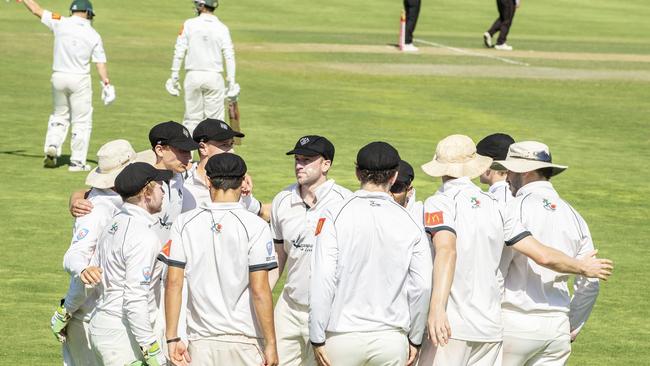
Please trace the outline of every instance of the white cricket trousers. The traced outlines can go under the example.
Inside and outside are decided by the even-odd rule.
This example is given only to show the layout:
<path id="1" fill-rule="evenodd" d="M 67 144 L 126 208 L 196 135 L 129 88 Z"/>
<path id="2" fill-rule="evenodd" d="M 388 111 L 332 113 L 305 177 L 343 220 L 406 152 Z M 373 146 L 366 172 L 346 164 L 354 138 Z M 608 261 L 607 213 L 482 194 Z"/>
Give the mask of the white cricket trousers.
<path id="1" fill-rule="evenodd" d="M 504 329 L 503 366 L 560 366 L 566 364 L 571 353 L 570 332 L 569 318 L 566 314 L 537 315 L 526 314 L 514 311 L 504 310 L 503 315 Z"/>
<path id="2" fill-rule="evenodd" d="M 71 144 L 71 153 L 70 160 L 85 165 L 92 127 L 92 97 L 91 78 L 89 74 L 74 74 L 59 72 L 54 72 L 51 78 L 54 111 L 49 119 L 44 148 L 45 153 L 49 146 L 55 146 L 57 150 L 57 156 L 61 155 L 62 146 L 65 141 L 70 126 L 72 123 Z"/>
<path id="3" fill-rule="evenodd" d="M 189 341 L 188 351 L 192 360 L 191 365 L 196 366 L 230 365 L 245 366 L 258 366 L 263 365 L 264 358 L 262 348 L 262 340 L 241 335 L 222 335 L 210 339 L 192 340 Z"/>
<path id="4" fill-rule="evenodd" d="M 206 118 L 210 118 L 224 120 L 224 114 L 225 84 L 221 74 L 214 71 L 190 71 L 186 72 L 184 82 L 185 112 L 183 124 L 189 131 L 191 135 L 195 127 Z"/>
<path id="5" fill-rule="evenodd" d="M 66 342 L 62 344 L 63 362 L 64 366 L 100 366 L 92 349 L 90 342 L 89 323 L 73 317 L 69 322 L 66 328 Z"/>
<path id="6" fill-rule="evenodd" d="M 417 365 L 424 366 L 500 366 L 500 351 L 502 347 L 502 342 L 478 342 L 450 339 L 448 344 L 442 347 L 435 347 L 429 338 L 425 336 Z"/>
<path id="7" fill-rule="evenodd" d="M 406 333 L 400 330 L 390 330 L 388 331 L 358 332 L 338 333 L 326 332 L 326 338 L 325 351 L 332 365 L 337 366 L 404 366 L 408 358 L 408 341 Z"/>
<path id="8" fill-rule="evenodd" d="M 316 365 L 312 346 L 309 340 L 308 317 L 309 319 L 309 307 L 295 302 L 283 291 L 277 302 L 274 312 L 274 317 L 279 361 L 282 366 L 303 366 Z"/>
<path id="9" fill-rule="evenodd" d="M 120 319 L 102 312 L 97 312 L 90 321 L 90 337 L 91 345 L 95 353 L 96 359 L 100 365 L 109 366 L 123 366 L 128 365 L 137 360 L 143 360 L 143 354 L 135 338 L 128 328 L 124 321 Z"/>

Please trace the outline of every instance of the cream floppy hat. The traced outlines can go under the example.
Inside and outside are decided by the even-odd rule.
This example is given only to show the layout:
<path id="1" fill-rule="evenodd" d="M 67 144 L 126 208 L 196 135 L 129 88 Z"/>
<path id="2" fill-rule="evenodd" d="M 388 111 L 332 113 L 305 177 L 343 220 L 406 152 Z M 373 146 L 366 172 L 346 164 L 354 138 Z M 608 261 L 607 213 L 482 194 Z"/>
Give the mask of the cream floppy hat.
<path id="1" fill-rule="evenodd" d="M 123 139 L 117 139 L 109 142 L 103 145 L 97 152 L 98 162 L 98 166 L 89 173 L 85 181 L 86 185 L 101 189 L 105 189 L 113 187 L 116 176 L 121 172 L 123 168 L 132 163 L 137 161 L 144 162 L 151 164 L 155 164 L 155 155 L 150 153 L 151 149 L 138 153 L 136 153 L 129 142 Z"/>
<path id="2" fill-rule="evenodd" d="M 517 173 L 523 173 L 544 168 L 552 168 L 552 176 L 559 174 L 569 167 L 567 166 L 553 164 L 551 154 L 548 146 L 542 143 L 534 141 L 525 141 L 512 144 L 509 148 L 507 156 L 505 160 L 501 160 L 495 161 L 495 165 L 499 165 L 508 170 Z"/>
<path id="3" fill-rule="evenodd" d="M 466 177 L 473 178 L 477 177 L 490 168 L 492 162 L 492 158 L 483 156 L 477 154 L 475 145 L 470 137 L 463 135 L 451 135 L 438 142 L 433 160 L 421 166 L 422 170 L 427 174 L 434 177 L 450 176 L 455 178 Z"/>

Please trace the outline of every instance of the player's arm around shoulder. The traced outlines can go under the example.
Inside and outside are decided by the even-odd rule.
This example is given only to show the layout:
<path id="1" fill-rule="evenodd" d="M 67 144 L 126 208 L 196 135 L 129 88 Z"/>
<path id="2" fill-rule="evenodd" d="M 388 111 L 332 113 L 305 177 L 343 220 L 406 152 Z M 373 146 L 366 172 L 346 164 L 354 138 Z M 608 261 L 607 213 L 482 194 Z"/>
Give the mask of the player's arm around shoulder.
<path id="1" fill-rule="evenodd" d="M 74 230 L 70 245 L 63 258 L 63 267 L 71 276 L 79 276 L 82 271 L 88 266 L 93 255 L 96 249 L 98 239 L 101 232 L 108 223 L 113 214 L 106 205 L 99 204 L 90 214 L 80 217 L 75 220 Z"/>

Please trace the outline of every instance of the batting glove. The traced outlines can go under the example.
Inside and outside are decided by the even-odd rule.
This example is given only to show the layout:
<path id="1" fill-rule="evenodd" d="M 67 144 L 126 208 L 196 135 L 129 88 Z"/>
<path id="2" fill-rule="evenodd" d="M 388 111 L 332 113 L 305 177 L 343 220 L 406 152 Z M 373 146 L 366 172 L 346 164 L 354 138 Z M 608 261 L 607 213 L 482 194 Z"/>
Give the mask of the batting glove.
<path id="1" fill-rule="evenodd" d="M 105 83 L 101 82 L 102 87 L 102 91 L 101 98 L 105 106 L 106 106 L 114 102 L 116 98 L 116 94 L 114 86 L 109 83 Z"/>
<path id="2" fill-rule="evenodd" d="M 180 92 L 181 88 L 178 79 L 168 78 L 165 84 L 165 87 L 168 93 L 171 95 L 176 97 L 180 95 Z"/>
<path id="3" fill-rule="evenodd" d="M 63 300 L 61 300 L 61 304 L 58 306 L 51 319 L 51 329 L 56 339 L 61 343 L 65 342 L 66 338 L 65 330 L 71 317 L 63 305 Z"/>
<path id="4" fill-rule="evenodd" d="M 144 352 L 144 360 L 146 365 L 151 366 L 162 366 L 167 365 L 167 360 L 162 351 L 158 342 L 156 341 L 146 350 Z"/>
<path id="5" fill-rule="evenodd" d="M 240 87 L 238 83 L 232 82 L 230 84 L 229 82 L 229 87 L 226 94 L 227 98 L 231 101 L 237 101 L 240 93 Z"/>

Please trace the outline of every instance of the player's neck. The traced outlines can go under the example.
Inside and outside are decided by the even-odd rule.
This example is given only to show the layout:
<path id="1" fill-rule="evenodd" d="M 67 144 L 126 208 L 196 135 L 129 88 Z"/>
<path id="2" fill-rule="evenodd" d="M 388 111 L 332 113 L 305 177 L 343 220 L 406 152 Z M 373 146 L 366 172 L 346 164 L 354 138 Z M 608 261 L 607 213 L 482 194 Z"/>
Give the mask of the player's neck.
<path id="1" fill-rule="evenodd" d="M 379 192 L 388 193 L 389 191 L 389 186 L 387 185 L 378 185 L 370 182 L 366 182 L 361 184 L 360 189 L 363 190 L 371 192 Z"/>
<path id="2" fill-rule="evenodd" d="M 211 189 L 210 194 L 212 202 L 217 203 L 226 203 L 239 202 L 241 194 L 241 190 L 237 189 L 238 190 L 232 189 L 225 190 L 219 189 Z"/>
<path id="3" fill-rule="evenodd" d="M 501 182 L 506 181 L 507 176 L 505 175 L 503 176 L 495 176 L 494 178 L 490 178 L 488 183 L 489 183 L 490 186 L 492 186 L 497 183 Z"/>
<path id="4" fill-rule="evenodd" d="M 303 201 L 310 206 L 314 206 L 317 202 L 317 198 L 316 191 L 321 185 L 327 181 L 327 176 L 321 176 L 319 179 L 312 183 L 308 184 L 299 184 L 299 189 L 300 195 Z"/>

